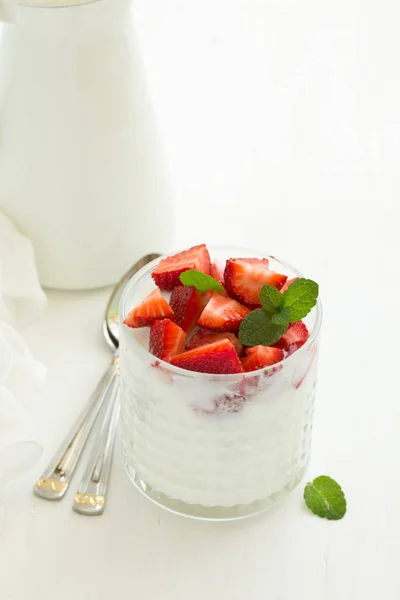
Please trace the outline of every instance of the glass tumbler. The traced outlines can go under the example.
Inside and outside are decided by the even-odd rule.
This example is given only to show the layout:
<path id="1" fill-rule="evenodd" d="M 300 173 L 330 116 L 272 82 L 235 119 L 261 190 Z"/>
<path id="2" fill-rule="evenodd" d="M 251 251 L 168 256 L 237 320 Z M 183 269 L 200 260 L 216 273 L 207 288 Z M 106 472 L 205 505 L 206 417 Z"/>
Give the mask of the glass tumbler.
<path id="1" fill-rule="evenodd" d="M 200 519 L 227 520 L 250 516 L 267 509 L 284 497 L 301 481 L 309 460 L 317 368 L 318 343 L 321 320 L 320 301 L 305 320 L 311 336 L 302 347 L 278 364 L 254 372 L 229 375 L 214 375 L 187 371 L 160 360 L 147 351 L 148 329 L 130 329 L 123 325 L 123 317 L 155 287 L 150 276 L 159 258 L 138 272 L 128 284 L 121 299 L 120 312 L 121 324 L 120 343 L 122 431 L 122 443 L 126 472 L 138 489 L 155 503 L 173 512 Z M 213 257 L 226 259 L 233 256 L 266 257 L 259 253 L 232 248 L 209 249 Z M 284 273 L 290 278 L 301 275 L 293 267 L 273 257 L 269 257 L 271 269 Z"/>

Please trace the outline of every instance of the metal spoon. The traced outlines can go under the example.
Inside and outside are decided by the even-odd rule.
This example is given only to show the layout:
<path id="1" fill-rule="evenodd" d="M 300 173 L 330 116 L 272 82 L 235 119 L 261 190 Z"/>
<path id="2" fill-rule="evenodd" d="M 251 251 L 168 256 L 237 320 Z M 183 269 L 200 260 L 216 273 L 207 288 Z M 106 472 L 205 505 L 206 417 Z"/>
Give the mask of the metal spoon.
<path id="1" fill-rule="evenodd" d="M 112 349 L 114 353 L 109 367 L 93 393 L 87 405 L 46 469 L 33 488 L 36 495 L 48 500 L 59 500 L 65 495 L 82 452 L 96 419 L 102 407 L 106 402 L 110 404 L 109 409 L 114 415 L 111 436 L 113 438 L 118 419 L 114 412 L 118 404 L 117 395 L 117 384 L 119 372 L 119 333 L 118 310 L 119 301 L 123 290 L 126 284 L 133 275 L 145 265 L 161 255 L 153 253 L 145 256 L 135 263 L 116 285 L 107 305 L 103 322 L 103 332 L 106 342 Z M 110 454 L 110 433 L 103 423 L 98 439 L 104 441 L 108 446 L 107 461 L 102 460 L 103 473 L 108 477 L 112 454 L 112 446 Z M 94 500 L 89 496 L 84 504 L 82 497 L 80 507 L 89 506 Z M 104 509 L 104 503 L 101 511 L 97 510 L 97 515 Z M 105 422 L 108 414 L 110 418 L 110 413 L 106 413 Z M 98 460 L 95 465 L 99 466 Z"/>

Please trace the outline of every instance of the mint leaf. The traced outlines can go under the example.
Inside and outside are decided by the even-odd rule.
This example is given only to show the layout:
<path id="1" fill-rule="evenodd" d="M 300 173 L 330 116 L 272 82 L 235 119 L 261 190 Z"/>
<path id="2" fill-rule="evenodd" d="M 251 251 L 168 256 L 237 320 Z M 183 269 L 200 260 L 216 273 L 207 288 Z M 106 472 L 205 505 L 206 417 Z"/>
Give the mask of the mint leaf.
<path id="1" fill-rule="evenodd" d="M 339 520 L 345 516 L 347 504 L 343 491 L 337 482 L 327 476 L 321 476 L 314 479 L 312 483 L 307 484 L 304 491 L 304 499 L 307 506 L 312 512 L 322 518 L 326 518 L 330 520 Z"/>
<path id="2" fill-rule="evenodd" d="M 290 321 L 290 308 L 288 307 L 283 307 L 281 311 L 278 313 L 273 315 L 271 320 L 273 324 L 279 325 L 284 324 L 288 325 Z"/>
<path id="3" fill-rule="evenodd" d="M 281 307 L 283 307 L 284 303 L 284 298 L 280 291 L 275 287 L 267 284 L 262 287 L 259 298 L 260 303 L 265 310 L 271 313 L 275 313 L 279 312 Z"/>
<path id="4" fill-rule="evenodd" d="M 311 310 L 315 305 L 318 297 L 319 287 L 317 283 L 311 280 L 303 278 L 299 278 L 293 282 L 283 294 L 284 303 L 283 306 L 290 308 L 290 322 L 295 322 L 304 318 Z"/>
<path id="5" fill-rule="evenodd" d="M 215 291 L 220 292 L 224 291 L 224 286 L 214 278 L 208 275 L 196 270 L 187 270 L 180 275 L 180 281 L 186 286 L 194 286 L 200 293 L 204 293 L 208 291 Z"/>
<path id="6" fill-rule="evenodd" d="M 246 346 L 251 346 L 261 345 L 270 346 L 279 340 L 288 327 L 288 323 L 282 324 L 276 324 L 272 322 L 273 315 L 262 309 L 257 309 L 249 313 L 242 322 L 239 329 L 239 338 L 241 343 Z"/>

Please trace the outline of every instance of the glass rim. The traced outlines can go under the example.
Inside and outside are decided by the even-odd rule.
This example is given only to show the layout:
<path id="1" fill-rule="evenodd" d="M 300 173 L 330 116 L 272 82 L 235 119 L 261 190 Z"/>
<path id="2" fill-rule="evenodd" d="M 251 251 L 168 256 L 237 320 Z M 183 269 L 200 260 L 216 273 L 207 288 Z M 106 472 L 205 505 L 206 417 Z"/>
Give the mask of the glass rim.
<path id="1" fill-rule="evenodd" d="M 316 305 L 311 312 L 315 311 L 315 322 L 308 339 L 300 348 L 290 355 L 278 362 L 255 371 L 239 373 L 221 374 L 215 374 L 192 371 L 173 365 L 155 356 L 147 349 L 132 335 L 131 338 L 138 351 L 146 358 L 151 357 L 162 365 L 162 367 L 182 377 L 197 378 L 208 380 L 233 381 L 243 380 L 259 374 L 270 372 L 281 365 L 286 364 L 294 357 L 304 353 L 312 344 L 318 336 L 322 322 L 322 304 L 318 296 Z M 131 278 L 126 284 L 121 295 L 119 306 L 119 322 L 120 330 L 124 326 L 123 321 L 127 313 L 126 306 L 128 295 L 142 277 L 150 272 L 158 262 L 167 257 L 182 251 L 182 248 L 162 255 L 144 266 L 136 273 Z M 297 276 L 303 277 L 302 273 L 289 263 L 274 255 L 265 254 L 259 251 L 254 251 L 254 255 L 272 259 L 291 271 L 295 272 Z M 243 247 L 234 247 L 238 252 L 248 253 L 253 251 Z M 222 250 L 225 246 L 207 246 L 208 249 L 213 248 Z"/>

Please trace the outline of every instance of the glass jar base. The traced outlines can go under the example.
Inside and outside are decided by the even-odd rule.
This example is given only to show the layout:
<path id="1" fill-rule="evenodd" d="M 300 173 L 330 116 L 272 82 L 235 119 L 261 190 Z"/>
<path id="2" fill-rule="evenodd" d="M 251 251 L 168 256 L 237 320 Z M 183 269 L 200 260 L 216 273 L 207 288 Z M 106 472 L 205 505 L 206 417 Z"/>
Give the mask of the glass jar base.
<path id="1" fill-rule="evenodd" d="M 298 478 L 282 489 L 270 496 L 266 498 L 258 500 L 250 504 L 229 506 L 205 506 L 197 504 L 189 504 L 177 499 L 170 498 L 162 493 L 154 490 L 145 482 L 141 479 L 129 463 L 124 461 L 125 470 L 129 478 L 137 489 L 148 499 L 158 506 L 168 511 L 178 515 L 194 519 L 208 521 L 230 521 L 248 518 L 255 516 L 267 511 L 280 502 L 299 484 L 304 475 L 305 469 L 300 473 Z"/>

